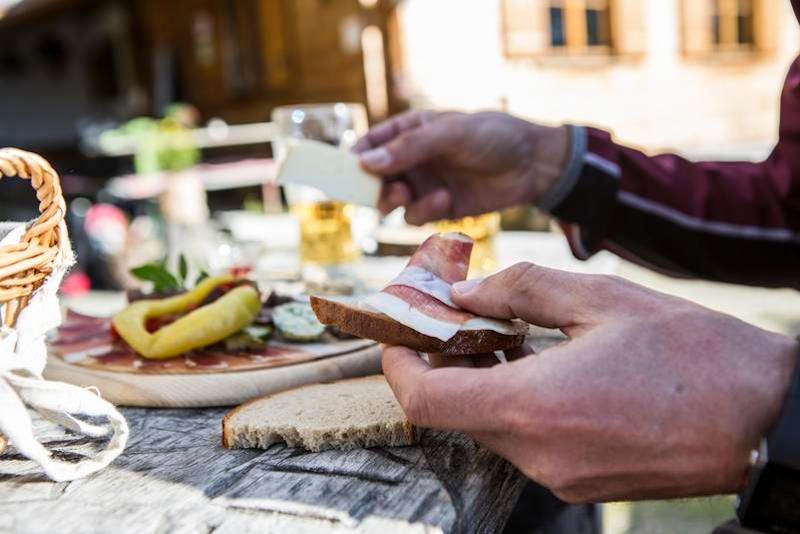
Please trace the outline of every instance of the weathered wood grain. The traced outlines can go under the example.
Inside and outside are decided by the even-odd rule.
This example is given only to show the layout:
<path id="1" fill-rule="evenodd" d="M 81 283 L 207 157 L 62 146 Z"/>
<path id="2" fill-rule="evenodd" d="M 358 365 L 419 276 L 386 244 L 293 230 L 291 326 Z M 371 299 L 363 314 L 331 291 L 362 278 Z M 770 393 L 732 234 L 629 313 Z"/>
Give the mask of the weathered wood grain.
<path id="1" fill-rule="evenodd" d="M 108 469 L 88 479 L 67 484 L 52 483 L 35 474 L 33 467 L 11 451 L 0 457 L 0 532 L 211 532 L 389 532 L 393 531 L 444 532 L 495 532 L 503 525 L 524 483 L 513 467 L 462 435 L 425 431 L 418 447 L 312 453 L 277 445 L 265 451 L 227 451 L 220 446 L 220 422 L 225 410 L 157 410 L 131 409 L 124 411 L 131 425 L 131 442 L 125 453 Z M 46 440 L 65 457 L 79 457 L 92 443 L 54 432 Z"/>
<path id="2" fill-rule="evenodd" d="M 277 445 L 267 450 L 224 450 L 220 444 L 221 421 L 226 409 L 125 409 L 132 433 L 127 450 L 111 467 L 87 479 L 70 483 L 53 483 L 38 475 L 35 467 L 14 452 L 13 446 L 0 457 L 0 533 L 174 533 L 322 532 L 387 534 L 391 532 L 494 533 L 502 528 L 525 483 L 514 467 L 461 434 L 424 431 L 419 446 L 313 453 Z M 78 458 L 98 445 L 39 422 L 38 436 L 65 458 Z M 537 349 L 554 343 L 553 339 L 536 342 Z"/>

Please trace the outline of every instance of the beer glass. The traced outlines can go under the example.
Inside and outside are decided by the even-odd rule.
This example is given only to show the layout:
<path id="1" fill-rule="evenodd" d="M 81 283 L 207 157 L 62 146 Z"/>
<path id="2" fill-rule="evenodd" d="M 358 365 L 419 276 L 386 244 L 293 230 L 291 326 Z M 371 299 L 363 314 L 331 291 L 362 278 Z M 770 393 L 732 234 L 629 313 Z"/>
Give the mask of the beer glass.
<path id="1" fill-rule="evenodd" d="M 500 214 L 496 212 L 491 212 L 482 215 L 467 217 L 456 220 L 449 220 L 439 221 L 433 224 L 436 230 L 440 232 L 461 232 L 471 237 L 474 241 L 474 245 L 470 263 L 470 272 L 476 276 L 484 276 L 496 272 L 497 264 L 493 244 L 493 236 L 500 230 Z"/>
<path id="2" fill-rule="evenodd" d="M 350 262 L 360 258 L 360 251 L 354 239 L 351 219 L 356 207 L 329 199 L 317 189 L 298 185 L 286 185 L 285 190 L 290 210 L 299 220 L 301 237 L 300 250 L 301 261 L 306 264 L 330 265 Z M 272 112 L 272 120 L 278 128 L 280 133 L 277 139 L 273 141 L 273 156 L 280 161 L 285 156 L 287 139 L 291 138 L 315 140 L 336 146 L 349 148 L 369 129 L 365 106 L 355 103 L 297 105 L 278 107 Z"/>

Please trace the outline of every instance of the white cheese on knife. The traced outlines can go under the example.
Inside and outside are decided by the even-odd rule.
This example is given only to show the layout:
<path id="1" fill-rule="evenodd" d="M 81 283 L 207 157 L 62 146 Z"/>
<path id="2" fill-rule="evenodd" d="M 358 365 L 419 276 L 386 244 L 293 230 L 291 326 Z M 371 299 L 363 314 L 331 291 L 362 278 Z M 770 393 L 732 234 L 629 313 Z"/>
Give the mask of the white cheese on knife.
<path id="1" fill-rule="evenodd" d="M 325 193 L 329 198 L 363 206 L 376 207 L 381 186 L 381 179 L 364 171 L 361 167 L 358 157 L 351 152 L 319 142 L 307 140 L 289 140 L 286 157 L 281 163 L 277 178 L 278 183 L 311 186 Z"/>

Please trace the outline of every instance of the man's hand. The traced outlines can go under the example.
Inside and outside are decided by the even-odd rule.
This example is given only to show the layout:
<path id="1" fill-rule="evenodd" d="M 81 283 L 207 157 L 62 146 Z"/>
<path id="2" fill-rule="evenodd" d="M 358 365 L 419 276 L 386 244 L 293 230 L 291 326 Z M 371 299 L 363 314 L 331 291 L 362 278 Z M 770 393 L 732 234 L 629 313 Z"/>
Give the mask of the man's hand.
<path id="1" fill-rule="evenodd" d="M 430 368 L 417 354 L 403 347 L 387 347 L 383 359 L 384 373 L 411 421 L 419 426 L 466 432 L 569 502 L 696 496 L 734 492 L 740 487 L 750 452 L 776 419 L 791 375 L 796 351 L 795 342 L 684 300 L 661 294 L 614 277 L 577 275 L 521 263 L 481 282 L 466 282 L 455 286 L 452 297 L 458 305 L 483 316 L 521 319 L 537 325 L 562 329 L 571 339 L 564 344 L 514 362 L 489 368 Z"/>
<path id="2" fill-rule="evenodd" d="M 374 127 L 354 148 L 367 170 L 386 177 L 379 204 L 381 211 L 386 213 L 400 206 L 406 207 L 406 219 L 413 224 L 421 224 L 435 220 L 479 214 L 509 206 L 533 202 L 542 196 L 558 179 L 566 162 L 569 135 L 566 127 L 553 128 L 536 125 L 503 113 L 484 113 L 472 114 L 413 111 L 398 116 Z"/>

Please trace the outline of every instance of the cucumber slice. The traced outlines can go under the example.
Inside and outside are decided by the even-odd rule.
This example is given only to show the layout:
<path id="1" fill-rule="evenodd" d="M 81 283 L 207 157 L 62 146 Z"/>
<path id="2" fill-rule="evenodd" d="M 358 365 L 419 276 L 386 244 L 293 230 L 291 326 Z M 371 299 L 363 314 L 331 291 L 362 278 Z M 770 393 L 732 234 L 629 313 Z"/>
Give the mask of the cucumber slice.
<path id="1" fill-rule="evenodd" d="M 317 319 L 309 303 L 294 302 L 277 306 L 273 310 L 273 320 L 275 325 L 285 339 L 293 341 L 301 341 L 306 342 L 319 340 L 325 331 L 325 327 Z"/>
<path id="2" fill-rule="evenodd" d="M 250 326 L 243 329 L 237 333 L 227 338 L 224 342 L 227 351 L 238 351 L 257 350 L 265 348 L 272 331 L 271 327 Z"/>
<path id="3" fill-rule="evenodd" d="M 270 326 L 252 325 L 244 328 L 242 331 L 252 337 L 260 340 L 266 342 L 272 334 L 273 329 Z"/>

